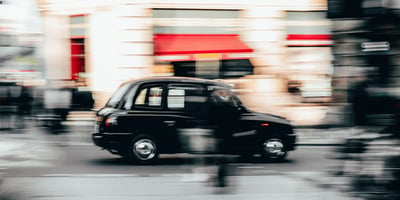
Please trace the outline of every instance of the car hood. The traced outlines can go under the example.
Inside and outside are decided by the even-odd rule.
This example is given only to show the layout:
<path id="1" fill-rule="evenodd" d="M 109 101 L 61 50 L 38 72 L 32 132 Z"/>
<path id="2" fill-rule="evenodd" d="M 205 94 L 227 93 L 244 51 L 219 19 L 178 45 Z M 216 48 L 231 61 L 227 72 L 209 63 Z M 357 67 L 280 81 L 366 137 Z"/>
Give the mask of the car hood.
<path id="1" fill-rule="evenodd" d="M 106 116 L 114 112 L 115 110 L 115 109 L 107 107 L 105 107 L 101 108 L 101 109 L 97 111 L 97 115 L 100 116 Z"/>
<path id="2" fill-rule="evenodd" d="M 248 111 L 250 112 L 243 113 L 242 116 L 241 116 L 243 120 L 259 121 L 268 122 L 272 122 L 276 123 L 283 124 L 291 125 L 291 122 L 283 117 L 271 114 Z"/>

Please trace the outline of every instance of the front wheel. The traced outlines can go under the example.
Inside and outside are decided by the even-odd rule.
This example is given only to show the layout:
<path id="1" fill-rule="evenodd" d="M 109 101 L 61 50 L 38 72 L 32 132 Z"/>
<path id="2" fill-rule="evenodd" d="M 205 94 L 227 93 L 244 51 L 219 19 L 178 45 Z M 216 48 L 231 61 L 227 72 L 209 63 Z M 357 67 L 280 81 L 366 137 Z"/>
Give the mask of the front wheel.
<path id="1" fill-rule="evenodd" d="M 265 158 L 269 160 L 276 161 L 280 161 L 284 160 L 287 156 L 288 154 L 285 142 L 281 139 L 276 137 L 270 137 L 263 140 L 262 139 L 261 146 L 261 155 Z"/>
<path id="2" fill-rule="evenodd" d="M 158 146 L 156 140 L 152 137 L 148 135 L 144 134 L 136 136 L 135 136 L 131 141 L 128 146 L 125 153 L 125 157 L 130 161 L 141 164 L 148 164 L 152 163 L 158 159 Z"/>

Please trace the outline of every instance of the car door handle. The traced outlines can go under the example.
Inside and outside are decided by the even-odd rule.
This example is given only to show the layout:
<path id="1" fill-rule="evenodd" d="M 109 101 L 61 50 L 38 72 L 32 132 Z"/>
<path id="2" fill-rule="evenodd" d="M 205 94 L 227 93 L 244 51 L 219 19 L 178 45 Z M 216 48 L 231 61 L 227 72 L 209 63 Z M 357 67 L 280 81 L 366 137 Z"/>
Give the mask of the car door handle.
<path id="1" fill-rule="evenodd" d="M 168 126 L 174 126 L 176 122 L 177 121 L 162 121 Z"/>

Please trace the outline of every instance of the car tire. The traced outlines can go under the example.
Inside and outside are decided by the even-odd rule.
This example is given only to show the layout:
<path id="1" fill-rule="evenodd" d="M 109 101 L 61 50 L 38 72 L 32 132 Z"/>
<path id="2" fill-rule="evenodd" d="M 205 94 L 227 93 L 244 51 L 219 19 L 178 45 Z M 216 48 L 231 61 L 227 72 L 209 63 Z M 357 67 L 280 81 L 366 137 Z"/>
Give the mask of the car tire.
<path id="1" fill-rule="evenodd" d="M 158 152 L 158 146 L 157 141 L 151 136 L 146 134 L 142 134 L 134 137 L 132 139 L 128 144 L 128 146 L 125 150 L 124 157 L 128 159 L 128 161 L 137 164 L 150 164 L 155 162 L 158 158 L 159 153 Z"/>
<path id="2" fill-rule="evenodd" d="M 268 137 L 261 140 L 260 147 L 261 155 L 266 159 L 270 161 L 282 161 L 286 158 L 288 154 L 285 142 L 281 138 L 277 137 Z"/>

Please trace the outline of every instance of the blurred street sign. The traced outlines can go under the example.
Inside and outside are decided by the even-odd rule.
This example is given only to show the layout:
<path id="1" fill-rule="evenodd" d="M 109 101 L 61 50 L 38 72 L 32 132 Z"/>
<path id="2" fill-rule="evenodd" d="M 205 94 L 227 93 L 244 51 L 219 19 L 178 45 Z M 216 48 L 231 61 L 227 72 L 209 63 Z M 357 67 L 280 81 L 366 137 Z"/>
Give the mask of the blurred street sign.
<path id="1" fill-rule="evenodd" d="M 390 43 L 386 41 L 381 41 L 379 42 L 365 42 L 361 43 L 361 47 L 363 52 L 368 52 L 385 51 L 389 51 L 390 49 Z"/>

